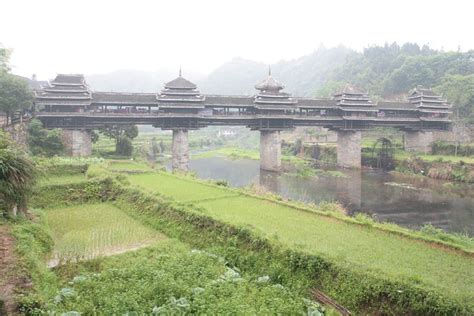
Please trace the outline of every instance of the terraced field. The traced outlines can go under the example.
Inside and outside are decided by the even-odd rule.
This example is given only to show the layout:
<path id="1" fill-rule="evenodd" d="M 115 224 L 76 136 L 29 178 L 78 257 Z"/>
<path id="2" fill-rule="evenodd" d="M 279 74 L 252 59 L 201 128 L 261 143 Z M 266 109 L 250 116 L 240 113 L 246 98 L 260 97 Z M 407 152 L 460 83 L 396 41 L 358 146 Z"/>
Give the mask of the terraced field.
<path id="1" fill-rule="evenodd" d="M 205 185 L 196 185 L 196 182 L 187 180 L 165 173 L 146 173 L 142 174 L 130 175 L 129 177 L 132 183 L 145 190 L 151 192 L 157 192 L 172 197 L 181 202 L 195 202 L 204 200 L 238 196 L 238 193 L 227 190 Z"/>
<path id="2" fill-rule="evenodd" d="M 144 226 L 111 204 L 103 203 L 101 204 L 86 204 L 77 206 L 56 208 L 47 210 L 47 222 L 52 231 L 55 241 L 53 257 L 50 263 L 51 266 L 61 262 L 88 259 L 103 255 L 107 255 L 124 252 L 128 250 L 140 248 L 154 243 L 164 238 L 164 236 L 153 230 Z"/>
<path id="3" fill-rule="evenodd" d="M 472 269 L 474 261 L 471 256 L 440 249 L 408 238 L 399 237 L 377 229 L 352 224 L 313 213 L 303 211 L 273 202 L 252 197 L 195 181 L 163 173 L 151 173 L 130 176 L 131 183 L 140 187 L 172 197 L 179 201 L 193 203 L 204 208 L 207 214 L 221 221 L 248 227 L 267 237 L 275 239 L 289 247 L 314 254 L 322 254 L 336 260 L 342 264 L 375 274 L 381 274 L 394 280 L 405 279 L 430 289 L 436 288 L 446 294 L 467 302 L 474 299 L 474 269 Z"/>

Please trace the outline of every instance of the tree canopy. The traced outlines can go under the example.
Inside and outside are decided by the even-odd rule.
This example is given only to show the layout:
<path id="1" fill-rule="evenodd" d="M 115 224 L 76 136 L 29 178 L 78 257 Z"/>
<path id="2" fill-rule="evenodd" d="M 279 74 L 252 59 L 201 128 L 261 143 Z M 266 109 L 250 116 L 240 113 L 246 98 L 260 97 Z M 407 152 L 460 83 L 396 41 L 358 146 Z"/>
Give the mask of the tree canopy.
<path id="1" fill-rule="evenodd" d="M 115 140 L 115 151 L 116 155 L 129 156 L 132 154 L 133 149 L 133 145 L 131 140 L 138 136 L 138 130 L 137 126 L 133 125 L 109 125 L 99 130 L 102 134 L 106 136 Z"/>
<path id="2" fill-rule="evenodd" d="M 5 48 L 0 44 L 0 73 L 3 72 L 8 72 L 9 70 L 8 61 L 9 63 L 10 54 L 10 50 L 9 50 Z"/>
<path id="3" fill-rule="evenodd" d="M 0 111 L 10 114 L 16 111 L 21 110 L 28 109 L 32 107 L 33 101 L 33 95 L 26 81 L 16 76 L 9 74 L 5 72 L 0 72 Z"/>
<path id="4" fill-rule="evenodd" d="M 32 154 L 51 157 L 52 156 L 59 155 L 63 153 L 64 147 L 62 140 L 62 132 L 60 129 L 56 129 L 50 130 L 43 128 L 43 124 L 38 119 L 33 119 L 28 126 L 28 142 L 29 148 Z"/>
<path id="5" fill-rule="evenodd" d="M 33 103 L 33 95 L 26 81 L 17 76 L 13 75 L 9 73 L 9 64 L 10 50 L 9 50 L 0 45 L 0 112 L 6 112 L 7 118 L 16 111 L 31 108 Z"/>

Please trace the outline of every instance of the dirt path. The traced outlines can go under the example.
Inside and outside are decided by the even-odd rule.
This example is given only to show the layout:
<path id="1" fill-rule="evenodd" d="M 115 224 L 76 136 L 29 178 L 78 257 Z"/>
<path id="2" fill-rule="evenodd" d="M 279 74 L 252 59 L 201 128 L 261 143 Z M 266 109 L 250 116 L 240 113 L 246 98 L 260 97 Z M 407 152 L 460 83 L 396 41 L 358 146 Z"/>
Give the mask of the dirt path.
<path id="1" fill-rule="evenodd" d="M 14 238 L 10 234 L 9 228 L 4 225 L 0 225 L 0 300 L 3 300 L 3 306 L 0 301 L 0 315 L 6 314 L 7 315 L 17 315 L 17 306 L 14 300 L 14 291 L 22 282 L 15 274 L 16 263 L 17 259 L 14 252 L 15 242 Z"/>

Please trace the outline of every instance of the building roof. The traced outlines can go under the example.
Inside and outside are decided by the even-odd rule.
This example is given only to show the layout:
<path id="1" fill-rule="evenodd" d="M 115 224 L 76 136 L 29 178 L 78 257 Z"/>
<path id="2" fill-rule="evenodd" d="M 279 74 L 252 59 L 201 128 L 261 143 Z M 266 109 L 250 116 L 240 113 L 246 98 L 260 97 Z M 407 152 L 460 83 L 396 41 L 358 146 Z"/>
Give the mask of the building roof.
<path id="1" fill-rule="evenodd" d="M 334 96 L 349 95 L 367 95 L 367 92 L 351 84 L 347 83 L 341 91 L 335 93 Z"/>
<path id="2" fill-rule="evenodd" d="M 277 92 L 277 94 L 280 90 L 284 89 L 284 85 L 278 81 L 273 78 L 271 74 L 271 69 L 269 69 L 268 76 L 259 83 L 254 86 L 257 90 L 269 92 Z"/>
<path id="3" fill-rule="evenodd" d="M 284 85 L 280 83 L 280 82 L 276 80 L 270 75 L 268 77 L 259 83 L 255 85 L 255 87 L 257 90 L 266 91 L 279 91 L 283 89 L 284 89 Z"/>
<path id="4" fill-rule="evenodd" d="M 273 104 L 275 110 L 280 109 L 285 109 L 282 107 L 283 105 L 294 106 L 297 102 L 297 100 L 293 99 L 290 94 L 281 91 L 285 86 L 273 78 L 271 74 L 271 70 L 269 68 L 268 76 L 254 87 L 259 90 L 254 99 L 254 103 L 257 105 L 265 104 L 265 106 L 256 106 L 256 108 L 263 109 L 270 109 Z"/>
<path id="5" fill-rule="evenodd" d="M 55 79 L 51 82 L 51 84 L 56 85 L 85 85 L 85 82 L 84 75 L 80 74 L 58 74 Z"/>
<path id="6" fill-rule="evenodd" d="M 195 84 L 188 80 L 182 77 L 181 73 L 181 69 L 177 78 L 169 82 L 164 85 L 165 89 L 176 89 L 193 90 L 197 88 Z"/>
<path id="7" fill-rule="evenodd" d="M 408 110 L 412 111 L 417 110 L 415 106 L 413 104 L 406 102 L 385 101 L 380 101 L 377 105 L 380 110 Z"/>
<path id="8" fill-rule="evenodd" d="M 92 104 L 108 104 L 112 105 L 117 104 L 130 104 L 157 105 L 156 94 L 154 93 L 127 93 L 105 92 L 94 92 L 92 95 Z"/>
<path id="9" fill-rule="evenodd" d="M 195 84 L 188 80 L 182 77 L 181 69 L 179 70 L 179 76 L 175 79 L 165 84 L 164 88 L 156 97 L 157 102 L 160 104 L 160 107 L 167 107 L 174 108 L 180 106 L 184 108 L 194 108 L 205 100 L 205 96 L 201 95 Z"/>
<path id="10" fill-rule="evenodd" d="M 323 108 L 321 109 L 330 108 L 338 108 L 337 103 L 335 100 L 331 99 L 325 99 L 305 98 L 297 98 L 298 103 L 298 107 L 305 108 Z"/>
<path id="11" fill-rule="evenodd" d="M 238 107 L 236 106 L 247 107 L 253 107 L 254 105 L 253 100 L 254 102 L 254 97 L 250 96 L 233 96 L 211 95 L 205 95 L 206 99 L 205 104 L 211 106 L 233 106 Z"/>
<path id="12" fill-rule="evenodd" d="M 424 88 L 420 86 L 417 87 L 411 91 L 408 98 L 410 99 L 410 98 L 419 96 L 432 97 L 437 97 L 441 98 L 441 96 L 437 94 L 430 88 Z"/>
<path id="13" fill-rule="evenodd" d="M 374 106 L 367 93 L 364 91 L 350 84 L 346 84 L 344 88 L 341 91 L 334 94 L 333 99 L 337 102 L 337 106 L 350 108 L 353 107 L 365 107 L 369 108 Z"/>

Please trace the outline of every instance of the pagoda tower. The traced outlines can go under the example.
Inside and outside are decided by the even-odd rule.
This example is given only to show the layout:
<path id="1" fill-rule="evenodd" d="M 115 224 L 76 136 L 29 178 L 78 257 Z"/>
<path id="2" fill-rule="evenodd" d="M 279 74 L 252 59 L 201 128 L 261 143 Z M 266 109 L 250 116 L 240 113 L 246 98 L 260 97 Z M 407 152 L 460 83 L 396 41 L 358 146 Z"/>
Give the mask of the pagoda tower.
<path id="1" fill-rule="evenodd" d="M 258 91 L 254 98 L 254 105 L 259 115 L 264 117 L 258 129 L 260 132 L 260 169 L 268 171 L 281 171 L 281 140 L 280 131 L 285 128 L 277 123 L 270 124 L 275 121 L 271 118 L 265 118 L 266 115 L 270 116 L 274 114 L 282 115 L 293 113 L 296 107 L 297 101 L 291 97 L 291 95 L 282 91 L 285 86 L 275 79 L 274 80 L 270 68 L 267 77 L 255 86 Z"/>
<path id="2" fill-rule="evenodd" d="M 36 92 L 35 108 L 40 108 L 47 112 L 82 112 L 88 109 L 92 101 L 92 94 L 89 87 L 86 83 L 83 75 L 77 74 L 58 74 L 54 80 L 50 82 L 48 86 Z"/>
<path id="3" fill-rule="evenodd" d="M 438 130 L 441 126 L 445 126 L 447 122 L 451 122 L 449 115 L 452 113 L 451 106 L 447 101 L 430 89 L 424 88 L 422 86 L 418 86 L 409 93 L 408 102 L 416 107 L 419 113 L 419 118 L 421 122 L 420 128 L 421 130 L 407 131 L 405 134 L 405 150 L 426 153 L 430 152 L 432 144 L 434 140 L 433 132 L 429 129 Z"/>
<path id="4" fill-rule="evenodd" d="M 270 68 L 267 76 L 264 80 L 254 86 L 258 91 L 254 99 L 255 108 L 259 110 L 259 113 L 264 114 L 280 113 L 294 110 L 297 101 L 291 97 L 291 95 L 287 93 L 280 91 L 284 89 L 284 85 L 272 77 Z"/>
<path id="5" fill-rule="evenodd" d="M 167 113 L 198 113 L 198 111 L 205 108 L 204 106 L 205 96 L 202 95 L 195 84 L 183 77 L 180 68 L 179 76 L 175 79 L 165 84 L 164 87 L 157 96 L 159 108 L 163 110 Z"/>
<path id="6" fill-rule="evenodd" d="M 193 124 L 194 121 L 192 115 L 198 114 L 200 110 L 205 109 L 204 102 L 206 97 L 201 94 L 196 85 L 183 77 L 181 69 L 177 78 L 165 84 L 164 87 L 157 96 L 159 110 L 165 113 L 169 113 L 182 114 L 189 117 L 178 118 L 172 121 L 173 128 L 169 128 L 173 131 L 172 144 L 172 167 L 173 171 L 178 171 L 187 172 L 189 169 L 189 152 L 188 129 L 192 128 L 196 128 Z"/>

